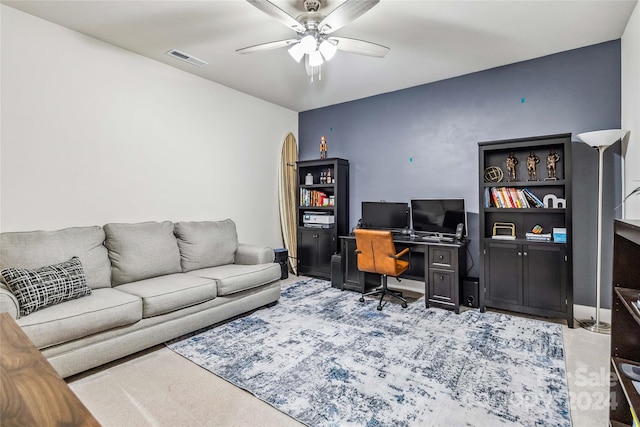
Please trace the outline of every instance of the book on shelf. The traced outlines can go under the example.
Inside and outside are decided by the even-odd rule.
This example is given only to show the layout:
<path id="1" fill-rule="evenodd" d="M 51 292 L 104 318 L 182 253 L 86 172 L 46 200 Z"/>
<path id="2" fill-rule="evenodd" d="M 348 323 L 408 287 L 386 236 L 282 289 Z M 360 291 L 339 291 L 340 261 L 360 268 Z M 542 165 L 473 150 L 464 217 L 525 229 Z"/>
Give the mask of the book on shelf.
<path id="1" fill-rule="evenodd" d="M 315 206 L 313 207 L 329 206 L 329 198 L 326 193 L 316 190 L 312 190 L 301 188 L 300 191 L 300 206 Z"/>
<path id="2" fill-rule="evenodd" d="M 526 197 L 531 200 L 534 206 L 539 208 L 544 207 L 544 203 L 532 192 L 528 189 L 524 187 L 523 192 L 524 192 Z"/>
<path id="3" fill-rule="evenodd" d="M 501 187 L 493 187 L 485 189 L 485 207 L 510 208 L 540 208 L 544 207 L 544 203 L 527 188 Z"/>
<path id="4" fill-rule="evenodd" d="M 544 204 L 540 199 L 527 188 L 500 187 L 485 188 L 484 207 L 489 208 L 493 207 L 498 208 L 521 209 L 532 208 L 543 208 Z"/>
<path id="5" fill-rule="evenodd" d="M 640 316 L 640 299 L 636 300 L 631 302 L 633 303 L 632 304 L 635 309 L 636 309 L 638 315 Z M 640 298 L 640 294 L 637 296 Z"/>
<path id="6" fill-rule="evenodd" d="M 529 232 L 528 231 L 525 235 L 526 240 L 537 241 L 551 241 L 551 237 L 552 237 L 551 233 L 537 234 Z"/>

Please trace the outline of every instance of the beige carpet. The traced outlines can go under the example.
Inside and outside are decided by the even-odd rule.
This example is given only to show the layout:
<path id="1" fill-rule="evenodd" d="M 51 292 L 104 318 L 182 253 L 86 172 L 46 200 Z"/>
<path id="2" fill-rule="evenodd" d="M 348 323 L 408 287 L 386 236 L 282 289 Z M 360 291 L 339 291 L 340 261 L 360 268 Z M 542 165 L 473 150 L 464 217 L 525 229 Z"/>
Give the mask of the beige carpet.
<path id="1" fill-rule="evenodd" d="M 117 426 L 295 426 L 301 424 L 252 396 L 251 394 L 232 385 L 185 359 L 163 346 L 158 346 L 152 349 L 92 371 L 68 379 L 70 387 L 104 427 Z M 608 425 L 608 383 L 609 337 L 578 329 L 569 329 L 564 326 L 563 330 L 573 425 L 577 427 L 603 427 Z"/>

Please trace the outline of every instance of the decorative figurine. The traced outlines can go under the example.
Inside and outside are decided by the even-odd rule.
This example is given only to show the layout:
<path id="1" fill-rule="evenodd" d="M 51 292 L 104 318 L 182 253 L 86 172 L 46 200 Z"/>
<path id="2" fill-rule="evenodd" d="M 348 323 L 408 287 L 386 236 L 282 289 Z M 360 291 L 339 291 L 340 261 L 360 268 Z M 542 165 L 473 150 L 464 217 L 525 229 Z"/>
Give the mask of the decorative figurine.
<path id="1" fill-rule="evenodd" d="M 518 163 L 518 159 L 515 157 L 513 152 L 510 152 L 508 157 L 506 161 L 508 177 L 508 181 L 517 181 L 516 172 L 516 166 Z"/>
<path id="2" fill-rule="evenodd" d="M 536 181 L 538 180 L 537 175 L 537 165 L 540 161 L 539 157 L 535 155 L 535 154 L 532 150 L 527 158 L 527 162 L 528 180 L 531 181 Z"/>
<path id="3" fill-rule="evenodd" d="M 327 146 L 326 137 L 324 136 L 321 137 L 320 148 L 320 159 L 326 159 L 327 157 Z"/>
<path id="4" fill-rule="evenodd" d="M 551 149 L 547 157 L 547 169 L 548 177 L 544 180 L 557 180 L 556 173 L 556 164 L 560 159 L 560 155 L 555 152 L 555 149 Z"/>
<path id="5" fill-rule="evenodd" d="M 504 176 L 502 169 L 496 166 L 490 166 L 485 169 L 484 174 L 484 178 L 485 182 L 489 182 L 496 183 L 502 181 L 502 180 Z"/>

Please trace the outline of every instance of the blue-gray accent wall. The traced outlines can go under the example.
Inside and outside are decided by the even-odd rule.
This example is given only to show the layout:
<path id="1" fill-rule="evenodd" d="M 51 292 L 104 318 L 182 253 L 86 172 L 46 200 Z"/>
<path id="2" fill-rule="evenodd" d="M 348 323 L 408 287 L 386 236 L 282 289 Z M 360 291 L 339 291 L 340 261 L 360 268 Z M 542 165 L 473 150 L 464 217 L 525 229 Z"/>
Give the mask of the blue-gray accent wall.
<path id="1" fill-rule="evenodd" d="M 571 132 L 575 142 L 577 133 L 603 129 L 619 128 L 621 124 L 621 46 L 620 39 L 368 98 L 299 113 L 299 151 L 301 160 L 319 158 L 320 136 L 327 136 L 329 157 L 341 157 L 350 160 L 350 228 L 354 227 L 360 217 L 362 201 L 408 201 L 413 198 L 465 198 L 468 212 L 471 276 L 478 276 L 478 142 Z M 574 143 L 573 163 L 574 303 L 594 306 L 595 300 L 598 153 L 583 143 Z M 602 307 L 611 307 L 612 236 L 616 202 L 620 200 L 619 146 L 606 150 L 604 217 Z"/>

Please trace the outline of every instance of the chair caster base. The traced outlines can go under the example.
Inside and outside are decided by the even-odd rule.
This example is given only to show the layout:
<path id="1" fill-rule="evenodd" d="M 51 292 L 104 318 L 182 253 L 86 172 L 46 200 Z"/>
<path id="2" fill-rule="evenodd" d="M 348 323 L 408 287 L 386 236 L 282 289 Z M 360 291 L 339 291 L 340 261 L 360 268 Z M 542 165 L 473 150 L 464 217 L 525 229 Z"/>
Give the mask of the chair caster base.
<path id="1" fill-rule="evenodd" d="M 365 300 L 362 296 L 359 300 L 360 303 L 361 301 L 361 303 L 365 301 Z"/>
<path id="2" fill-rule="evenodd" d="M 402 308 L 407 308 L 408 304 L 407 306 L 407 303 L 402 303 Z"/>
<path id="3" fill-rule="evenodd" d="M 382 310 L 382 306 L 380 305 L 378 305 L 377 308 L 378 311 L 381 311 Z"/>

